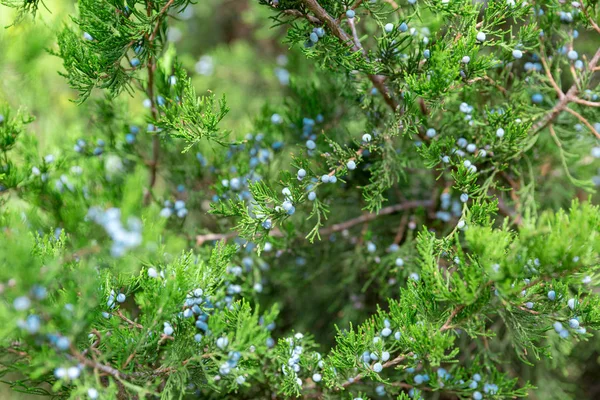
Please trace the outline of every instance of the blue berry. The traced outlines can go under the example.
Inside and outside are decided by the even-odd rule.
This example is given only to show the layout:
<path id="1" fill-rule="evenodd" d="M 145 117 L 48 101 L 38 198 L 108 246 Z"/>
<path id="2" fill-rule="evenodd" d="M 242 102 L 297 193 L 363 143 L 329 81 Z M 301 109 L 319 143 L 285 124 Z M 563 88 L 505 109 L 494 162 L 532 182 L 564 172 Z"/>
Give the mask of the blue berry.
<path id="1" fill-rule="evenodd" d="M 381 363 L 378 362 L 373 365 L 373 371 L 375 371 L 377 373 L 381 372 L 383 369 L 383 367 Z"/>
<path id="2" fill-rule="evenodd" d="M 65 351 L 69 349 L 70 345 L 70 341 L 66 336 L 65 338 L 64 336 L 57 339 L 55 345 L 58 350 Z"/>
<path id="3" fill-rule="evenodd" d="M 270 230 L 272 228 L 272 224 L 271 220 L 266 220 L 262 222 L 262 227 L 267 230 Z"/>
<path id="4" fill-rule="evenodd" d="M 406 23 L 404 22 L 402 22 L 399 27 L 399 30 L 402 32 L 406 32 L 408 29 L 408 27 Z"/>
<path id="5" fill-rule="evenodd" d="M 362 139 L 363 141 L 368 143 L 369 142 L 372 140 L 372 136 L 370 134 L 366 133 L 362 136 Z"/>
<path id="6" fill-rule="evenodd" d="M 387 33 L 391 33 L 394 29 L 394 25 L 391 23 L 389 23 L 385 25 L 384 29 Z"/>
<path id="7" fill-rule="evenodd" d="M 532 302 L 529 302 L 525 303 L 525 305 L 528 309 L 532 309 L 534 307 L 534 303 Z"/>
<path id="8" fill-rule="evenodd" d="M 309 37 L 312 42 L 314 43 L 318 42 L 319 38 L 317 34 L 318 33 L 312 32 Z"/>
<path id="9" fill-rule="evenodd" d="M 125 302 L 126 298 L 126 295 L 122 293 L 119 293 L 116 298 L 119 303 L 121 303 Z"/>
<path id="10" fill-rule="evenodd" d="M 348 161 L 346 165 L 348 169 L 348 170 L 352 170 L 356 169 L 356 165 L 355 161 L 351 160 L 349 161 Z"/>
<path id="11" fill-rule="evenodd" d="M 315 192 L 311 192 L 308 194 L 308 198 L 310 201 L 314 201 L 316 198 L 317 197 Z"/>
<path id="12" fill-rule="evenodd" d="M 307 174 L 305 169 L 300 169 L 297 174 L 298 179 L 301 180 L 307 175 L 305 174 Z"/>
<path id="13" fill-rule="evenodd" d="M 477 391 L 475 392 L 474 392 L 472 397 L 473 397 L 474 400 L 481 400 L 483 397 L 481 393 Z"/>
<path id="14" fill-rule="evenodd" d="M 469 197 L 467 193 L 462 193 L 460 197 L 461 202 L 466 203 L 468 201 Z"/>
<path id="15" fill-rule="evenodd" d="M 337 181 L 337 177 L 335 175 L 331 175 L 329 179 L 329 183 L 336 183 Z"/>
<path id="16" fill-rule="evenodd" d="M 135 136 L 132 134 L 127 134 L 125 138 L 126 142 L 129 144 L 133 144 L 135 141 Z"/>
<path id="17" fill-rule="evenodd" d="M 30 299 L 26 296 L 20 296 L 22 297 L 18 297 L 13 301 L 13 305 L 16 311 L 23 311 L 30 308 L 31 304 L 31 303 Z"/>
<path id="18" fill-rule="evenodd" d="M 537 93 L 532 95 L 532 102 L 536 104 L 539 104 L 543 102 L 543 95 L 539 93 Z"/>
<path id="19" fill-rule="evenodd" d="M 221 348 L 219 349 L 224 349 L 228 344 L 229 342 L 227 337 L 219 337 L 216 342 L 217 347 Z"/>
<path id="20" fill-rule="evenodd" d="M 521 59 L 523 55 L 522 51 L 518 49 L 516 49 L 512 51 L 512 54 L 515 59 Z"/>
<path id="21" fill-rule="evenodd" d="M 324 28 L 320 27 L 315 29 L 315 32 L 319 38 L 321 38 L 325 36 L 325 32 Z M 317 121 L 319 118 L 319 116 L 317 116 Z M 322 118 L 324 117 L 320 116 L 322 120 Z M 318 122 L 323 122 L 321 121 L 320 121 Z"/>
<path id="22" fill-rule="evenodd" d="M 413 379 L 414 379 L 415 384 L 419 385 L 423 383 L 424 380 L 422 375 L 418 374 L 416 375 L 415 375 Z"/>
<path id="23" fill-rule="evenodd" d="M 548 299 L 552 301 L 554 301 L 556 298 L 556 292 L 554 290 L 550 290 L 547 295 Z"/>
<path id="24" fill-rule="evenodd" d="M 573 318 L 569 320 L 569 325 L 572 329 L 576 329 L 579 328 L 579 321 L 577 319 Z"/>
<path id="25" fill-rule="evenodd" d="M 139 66 L 140 64 L 140 60 L 137 58 L 133 58 L 132 60 L 131 58 L 130 65 L 135 68 Z"/>
<path id="26" fill-rule="evenodd" d="M 356 14 L 354 10 L 347 10 L 346 13 L 347 18 L 351 19 L 355 17 Z"/>
<path id="27" fill-rule="evenodd" d="M 473 375 L 473 380 L 478 382 L 481 381 L 482 377 L 481 379 L 481 375 L 476 373 L 476 374 Z"/>
<path id="28" fill-rule="evenodd" d="M 423 53 L 424 58 L 429 59 L 431 55 L 431 53 L 429 49 L 425 49 Z"/>
<path id="29" fill-rule="evenodd" d="M 321 177 L 321 181 L 324 183 L 326 183 L 330 182 L 330 176 L 328 175 L 324 175 Z"/>
<path id="30" fill-rule="evenodd" d="M 574 61 L 578 59 L 578 53 L 574 50 L 570 50 L 567 55 L 570 60 Z"/>
<path id="31" fill-rule="evenodd" d="M 314 150 L 316 147 L 316 143 L 312 140 L 308 140 L 306 143 L 306 147 L 310 150 Z"/>

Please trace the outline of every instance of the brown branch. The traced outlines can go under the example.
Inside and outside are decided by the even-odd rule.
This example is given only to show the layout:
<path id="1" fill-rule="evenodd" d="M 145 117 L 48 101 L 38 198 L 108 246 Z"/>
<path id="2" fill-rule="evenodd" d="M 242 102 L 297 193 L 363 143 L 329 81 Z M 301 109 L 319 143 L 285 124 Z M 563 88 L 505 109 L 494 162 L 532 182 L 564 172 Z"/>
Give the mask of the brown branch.
<path id="1" fill-rule="evenodd" d="M 547 127 L 561 112 L 565 110 L 570 102 L 577 98 L 578 90 L 577 83 L 574 83 L 565 94 L 550 111 L 550 112 L 543 116 L 538 122 L 533 125 L 532 130 L 534 134 Z M 599 48 L 588 64 L 588 69 L 591 71 L 595 70 L 597 64 L 600 59 L 600 48 Z"/>
<path id="2" fill-rule="evenodd" d="M 148 204 L 151 197 L 151 191 L 156 183 L 158 166 L 160 151 L 160 139 L 157 132 L 154 130 L 152 141 L 152 160 L 148 163 L 150 168 L 150 174 L 147 193 L 145 193 L 144 202 Z M 150 100 L 150 107 L 152 118 L 155 123 L 158 119 L 158 112 L 155 101 L 154 90 L 154 76 L 156 68 L 156 57 L 151 55 L 147 66 L 148 74 L 147 94 Z M 152 46 L 155 39 L 163 22 L 163 18 L 166 14 L 170 6 L 173 4 L 174 0 L 169 0 L 162 8 L 157 15 L 157 22 L 151 34 L 145 36 L 150 46 Z M 150 1 L 147 8 L 147 14 L 149 18 L 152 14 L 152 9 Z"/>
<path id="3" fill-rule="evenodd" d="M 371 221 L 383 215 L 387 215 L 402 211 L 423 207 L 428 207 L 432 200 L 416 200 L 414 201 L 408 201 L 390 206 L 381 209 L 378 214 L 371 214 L 373 213 L 365 214 L 341 223 L 335 224 L 329 227 L 320 230 L 319 234 L 326 235 L 336 232 L 339 232 L 350 228 L 356 225 Z"/>
<path id="4" fill-rule="evenodd" d="M 596 137 L 600 139 L 600 134 L 585 117 L 573 110 L 567 107 L 563 110 L 573 115 L 574 116 L 591 130 L 591 131 Z"/>
<path id="5" fill-rule="evenodd" d="M 600 102 L 595 102 L 586 100 L 576 97 L 571 100 L 574 102 L 583 105 L 593 107 L 600 107 Z"/>
<path id="6" fill-rule="evenodd" d="M 117 310 L 115 314 L 112 314 L 117 316 L 121 319 L 126 322 L 130 325 L 139 329 L 144 329 L 144 327 L 140 324 L 131 320 L 124 315 L 121 311 L 122 310 Z"/>
<path id="7" fill-rule="evenodd" d="M 594 19 L 589 16 L 588 12 L 586 7 L 582 7 L 582 10 L 584 14 L 590 23 L 594 30 L 600 34 L 600 27 L 594 20 Z"/>
<path id="8" fill-rule="evenodd" d="M 325 24 L 338 39 L 351 48 L 354 52 L 361 51 L 361 48 L 356 45 L 350 36 L 346 33 L 332 16 L 328 14 L 326 10 L 321 7 L 317 0 L 301 0 L 311 12 L 321 21 Z M 384 84 L 385 80 L 385 76 L 368 74 L 368 77 L 381 94 L 388 105 L 395 113 L 399 106 L 399 105 L 395 98 L 392 97 L 388 89 Z"/>
<path id="9" fill-rule="evenodd" d="M 287 15 L 293 16 L 297 18 L 303 18 L 316 25 L 321 25 L 323 24 L 321 20 L 310 15 L 306 14 L 303 13 L 297 10 L 291 9 L 287 9 L 289 10 L 283 10 L 283 13 Z"/>
<path id="10" fill-rule="evenodd" d="M 420 207 L 427 207 L 431 204 L 431 200 L 412 200 L 382 208 L 377 214 L 369 213 L 328 227 L 322 228 L 319 231 L 319 235 L 328 235 L 332 233 L 339 232 L 357 225 L 369 222 L 383 215 L 387 215 L 402 211 L 419 208 Z M 196 236 L 196 242 L 198 246 L 208 241 L 226 240 L 238 236 L 236 231 L 220 234 L 210 233 Z M 277 237 L 283 237 L 283 232 L 277 229 L 275 229 L 270 232 L 270 236 Z M 301 234 L 299 237 L 303 237 Z"/>

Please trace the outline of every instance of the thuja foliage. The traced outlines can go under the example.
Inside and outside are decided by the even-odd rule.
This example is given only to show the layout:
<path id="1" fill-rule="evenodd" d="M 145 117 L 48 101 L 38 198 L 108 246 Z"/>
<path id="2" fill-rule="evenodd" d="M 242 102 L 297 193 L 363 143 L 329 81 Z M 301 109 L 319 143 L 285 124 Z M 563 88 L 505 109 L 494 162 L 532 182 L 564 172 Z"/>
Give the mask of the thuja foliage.
<path id="1" fill-rule="evenodd" d="M 600 328 L 600 299 L 596 291 L 600 261 L 600 213 L 594 192 L 600 181 L 600 101 L 597 87 L 600 56 L 599 4 L 595 1 L 347 0 L 258 0 L 270 14 L 271 33 L 293 51 L 301 51 L 311 66 L 293 76 L 284 102 L 267 104 L 255 118 L 253 133 L 231 132 L 222 125 L 229 111 L 225 97 L 195 86 L 167 37 L 170 22 L 193 3 L 185 0 L 78 0 L 77 11 L 58 33 L 49 53 L 63 60 L 60 73 L 74 91 L 72 99 L 87 122 L 75 143 L 66 141 L 56 154 L 40 154 L 32 114 L 4 103 L 0 107 L 0 263 L 0 376 L 16 391 L 59 398 L 324 398 L 328 399 L 407 398 L 524 398 L 552 380 L 563 379 L 578 341 L 597 347 L 596 329 Z M 1 4 L 18 9 L 15 30 L 44 4 L 38 1 L 1 0 Z M 129 113 L 126 98 L 143 95 L 146 115 Z M 548 395 L 563 398 L 582 393 L 580 388 L 570 387 Z"/>

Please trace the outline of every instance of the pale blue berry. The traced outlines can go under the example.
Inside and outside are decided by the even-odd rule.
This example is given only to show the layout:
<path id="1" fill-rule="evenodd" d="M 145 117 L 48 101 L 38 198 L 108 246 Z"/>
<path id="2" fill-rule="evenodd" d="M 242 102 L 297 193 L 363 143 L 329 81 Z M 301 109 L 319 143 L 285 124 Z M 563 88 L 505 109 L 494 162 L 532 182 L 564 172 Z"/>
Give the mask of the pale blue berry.
<path id="1" fill-rule="evenodd" d="M 308 197 L 308 198 L 310 201 L 314 201 L 316 198 L 317 197 L 315 192 L 309 192 Z"/>
<path id="2" fill-rule="evenodd" d="M 484 397 L 483 396 L 480 392 L 476 391 L 477 392 L 474 392 L 472 397 L 473 399 L 474 400 L 480 400 Z"/>
<path id="3" fill-rule="evenodd" d="M 223 350 L 224 349 L 226 348 L 229 342 L 227 337 L 219 337 L 216 342 L 217 347 L 218 347 Z"/>
<path id="4" fill-rule="evenodd" d="M 126 295 L 122 293 L 119 293 L 116 298 L 119 303 L 123 303 L 126 299 Z"/>
<path id="5" fill-rule="evenodd" d="M 577 319 L 573 318 L 569 320 L 569 326 L 573 329 L 577 329 L 579 326 L 579 321 Z"/>
<path id="6" fill-rule="evenodd" d="M 381 372 L 383 369 L 383 367 L 381 363 L 378 362 L 373 365 L 373 371 L 377 373 Z"/>
<path id="7" fill-rule="evenodd" d="M 556 292 L 554 290 L 550 290 L 547 295 L 548 299 L 552 301 L 554 301 L 556 298 Z"/>
<path id="8" fill-rule="evenodd" d="M 356 14 L 354 10 L 347 10 L 346 13 L 347 18 L 351 18 L 350 19 L 354 18 Z"/>
<path id="9" fill-rule="evenodd" d="M 354 170 L 356 168 L 356 164 L 355 161 L 351 160 L 349 161 L 348 161 L 346 165 L 349 171 L 350 170 Z"/>
<path id="10" fill-rule="evenodd" d="M 387 33 L 391 33 L 394 29 L 394 25 L 391 23 L 387 23 L 389 24 L 386 24 L 384 28 Z"/>
<path id="11" fill-rule="evenodd" d="M 399 27 L 399 30 L 402 32 L 406 32 L 408 29 L 408 27 L 406 23 L 404 22 L 402 22 Z"/>
<path id="12" fill-rule="evenodd" d="M 531 309 L 533 309 L 534 305 L 534 303 L 532 302 L 529 302 L 525 303 L 526 308 Z"/>
<path id="13" fill-rule="evenodd" d="M 484 42 L 486 39 L 486 35 L 485 33 L 480 31 L 481 32 L 478 32 L 476 37 L 477 41 L 482 42 Z"/>
<path id="14" fill-rule="evenodd" d="M 328 175 L 324 175 L 321 177 L 321 181 L 324 183 L 328 183 L 330 180 L 330 176 Z"/>
<path id="15" fill-rule="evenodd" d="M 270 220 L 266 220 L 262 222 L 262 227 L 267 230 L 271 229 L 272 225 L 272 221 Z"/>
<path id="16" fill-rule="evenodd" d="M 13 301 L 13 305 L 16 311 L 23 311 L 30 308 L 31 304 L 31 303 L 30 299 L 26 296 L 20 296 L 22 297 L 18 297 Z"/>
<path id="17" fill-rule="evenodd" d="M 317 34 L 314 32 L 312 32 L 309 37 L 310 41 L 314 43 L 318 42 L 319 38 Z"/>
<path id="18" fill-rule="evenodd" d="M 362 139 L 363 141 L 368 143 L 369 142 L 372 140 L 372 136 L 370 134 L 366 133 L 362 136 Z"/>
<path id="19" fill-rule="evenodd" d="M 306 143 L 306 147 L 310 150 L 314 150 L 316 147 L 316 143 L 312 140 L 308 140 Z"/>
<path id="20" fill-rule="evenodd" d="M 567 55 L 570 60 L 574 61 L 578 59 L 578 53 L 574 50 L 570 50 Z"/>
<path id="21" fill-rule="evenodd" d="M 512 54 L 515 59 L 521 59 L 523 55 L 522 51 L 518 49 L 516 49 L 512 51 Z"/>

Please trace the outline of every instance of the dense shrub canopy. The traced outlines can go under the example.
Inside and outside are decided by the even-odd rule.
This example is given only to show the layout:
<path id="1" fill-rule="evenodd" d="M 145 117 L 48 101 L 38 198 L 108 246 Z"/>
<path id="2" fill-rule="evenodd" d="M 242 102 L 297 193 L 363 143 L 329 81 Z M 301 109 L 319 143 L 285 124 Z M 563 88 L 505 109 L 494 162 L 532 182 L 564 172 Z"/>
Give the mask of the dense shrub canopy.
<path id="1" fill-rule="evenodd" d="M 597 1 L 327 0 L 190 1 L 186 0 L 80 0 L 75 2 L 0 0 L 0 20 L 6 27 L 0 35 L 0 267 L 0 371 L 3 399 L 24 394 L 78 399 L 215 398 L 429 399 L 596 398 L 592 383 L 600 372 L 598 364 L 600 233 L 600 211 L 596 189 L 600 184 L 600 6 Z"/>

